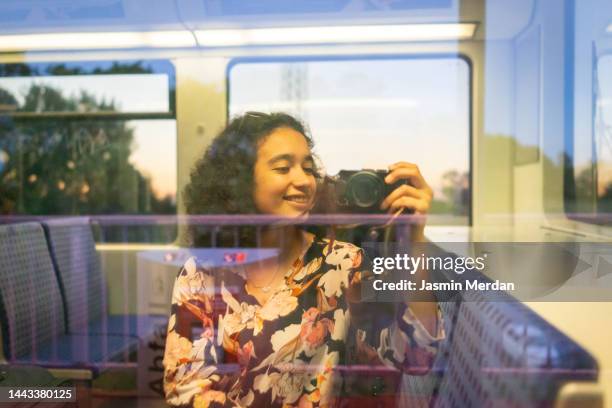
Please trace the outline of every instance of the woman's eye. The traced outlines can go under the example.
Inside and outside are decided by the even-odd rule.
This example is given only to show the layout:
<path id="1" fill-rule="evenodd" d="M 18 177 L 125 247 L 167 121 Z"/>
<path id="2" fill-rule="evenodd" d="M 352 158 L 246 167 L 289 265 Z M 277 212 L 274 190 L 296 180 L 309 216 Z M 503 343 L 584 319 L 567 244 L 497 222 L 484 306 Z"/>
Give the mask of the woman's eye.
<path id="1" fill-rule="evenodd" d="M 277 167 L 273 169 L 273 170 L 279 173 L 288 173 L 289 171 L 289 167 Z"/>
<path id="2" fill-rule="evenodd" d="M 315 172 L 314 168 L 303 168 L 304 172 L 308 174 L 314 174 Z"/>

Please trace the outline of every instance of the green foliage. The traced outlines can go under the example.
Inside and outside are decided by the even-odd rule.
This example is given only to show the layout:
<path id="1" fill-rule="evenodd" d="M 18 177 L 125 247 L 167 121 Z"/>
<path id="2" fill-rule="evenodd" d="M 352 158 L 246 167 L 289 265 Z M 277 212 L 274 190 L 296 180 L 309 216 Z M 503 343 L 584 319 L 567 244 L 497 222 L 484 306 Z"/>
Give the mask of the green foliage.
<path id="1" fill-rule="evenodd" d="M 14 96 L 9 92 L 1 88 L 0 89 L 0 106 L 3 105 L 8 105 L 16 107 L 15 108 L 16 110 L 18 103 Z"/>
<path id="2" fill-rule="evenodd" d="M 17 76 L 29 76 L 35 74 L 35 70 L 28 64 L 18 63 L 16 64 L 0 64 L 0 76 L 4 77 Z"/>
<path id="3" fill-rule="evenodd" d="M 445 208 L 443 213 L 447 214 L 462 215 L 468 215 L 470 207 L 470 188 L 469 177 L 467 172 L 460 173 L 459 171 L 453 169 L 445 172 L 442 176 L 442 191 L 447 207 Z M 434 204 L 431 209 L 435 211 L 435 201 Z"/>
<path id="4" fill-rule="evenodd" d="M 133 142 L 133 131 L 124 120 L 41 118 L 31 119 L 15 118 L 12 123 L 0 122 L 0 213 L 40 215 L 53 214 L 122 214 L 175 213 L 176 209 L 170 198 L 159 199 L 154 195 L 149 182 L 129 161 Z M 28 112 L 76 111 L 80 112 L 115 111 L 113 103 L 98 101 L 84 90 L 78 97 L 65 98 L 58 90 L 48 86 L 32 85 L 26 94 L 24 104 L 17 110 Z M 5 92 L 0 92 L 0 100 L 6 100 Z"/>

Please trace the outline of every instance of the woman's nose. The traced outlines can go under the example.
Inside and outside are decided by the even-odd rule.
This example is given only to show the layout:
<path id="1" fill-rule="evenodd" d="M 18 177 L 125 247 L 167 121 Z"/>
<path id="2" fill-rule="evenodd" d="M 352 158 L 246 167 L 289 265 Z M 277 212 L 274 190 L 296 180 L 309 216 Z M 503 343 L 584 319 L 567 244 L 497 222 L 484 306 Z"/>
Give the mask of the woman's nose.
<path id="1" fill-rule="evenodd" d="M 303 168 L 299 167 L 292 172 L 292 181 L 295 186 L 307 186 L 309 183 L 309 175 L 305 172 Z"/>

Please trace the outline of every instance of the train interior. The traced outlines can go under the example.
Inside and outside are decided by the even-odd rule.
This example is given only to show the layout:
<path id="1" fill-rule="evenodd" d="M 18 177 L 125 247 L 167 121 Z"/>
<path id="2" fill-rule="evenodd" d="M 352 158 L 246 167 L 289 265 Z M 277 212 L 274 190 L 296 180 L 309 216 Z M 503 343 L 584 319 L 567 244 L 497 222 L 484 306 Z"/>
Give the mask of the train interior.
<path id="1" fill-rule="evenodd" d="M 384 385 L 393 370 L 381 370 L 353 403 L 386 406 L 513 406 L 612 407 L 612 223 L 612 4 L 601 0 L 339 0 L 328 1 L 136 0 L 6 0 L 0 3 L 0 239 L 1 387 L 76 383 L 79 406 L 165 406 L 162 363 L 174 280 L 186 258 L 196 252 L 216 266 L 259 257 L 256 249 L 216 246 L 216 233 L 253 221 L 243 218 L 186 214 L 183 191 L 199 158 L 231 117 L 251 111 L 292 113 L 307 123 L 323 170 L 333 176 L 344 170 L 383 169 L 397 160 L 417 163 L 435 193 L 425 232 L 427 239 L 455 253 L 485 254 L 507 246 L 506 255 L 487 267 L 483 279 L 513 281 L 521 289 L 498 302 L 462 293 L 441 303 L 447 336 L 432 370 L 425 375 L 402 374 L 396 386 Z M 186 241 L 187 227 L 195 223 L 209 234 L 210 246 L 194 247 Z"/>

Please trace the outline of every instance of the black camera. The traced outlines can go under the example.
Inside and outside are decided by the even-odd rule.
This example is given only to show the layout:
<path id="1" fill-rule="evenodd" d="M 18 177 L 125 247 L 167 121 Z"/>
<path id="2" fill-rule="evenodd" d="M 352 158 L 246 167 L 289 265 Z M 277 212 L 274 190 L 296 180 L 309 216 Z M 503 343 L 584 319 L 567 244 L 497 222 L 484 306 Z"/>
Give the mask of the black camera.
<path id="1" fill-rule="evenodd" d="M 405 179 L 392 184 L 387 184 L 384 180 L 388 173 L 386 170 L 376 170 L 364 169 L 362 170 L 342 170 L 335 176 L 325 178 L 321 191 L 322 197 L 320 197 L 321 203 L 325 208 L 326 212 L 345 213 L 385 213 L 380 208 L 382 201 L 394 190 L 401 185 L 406 183 Z"/>

